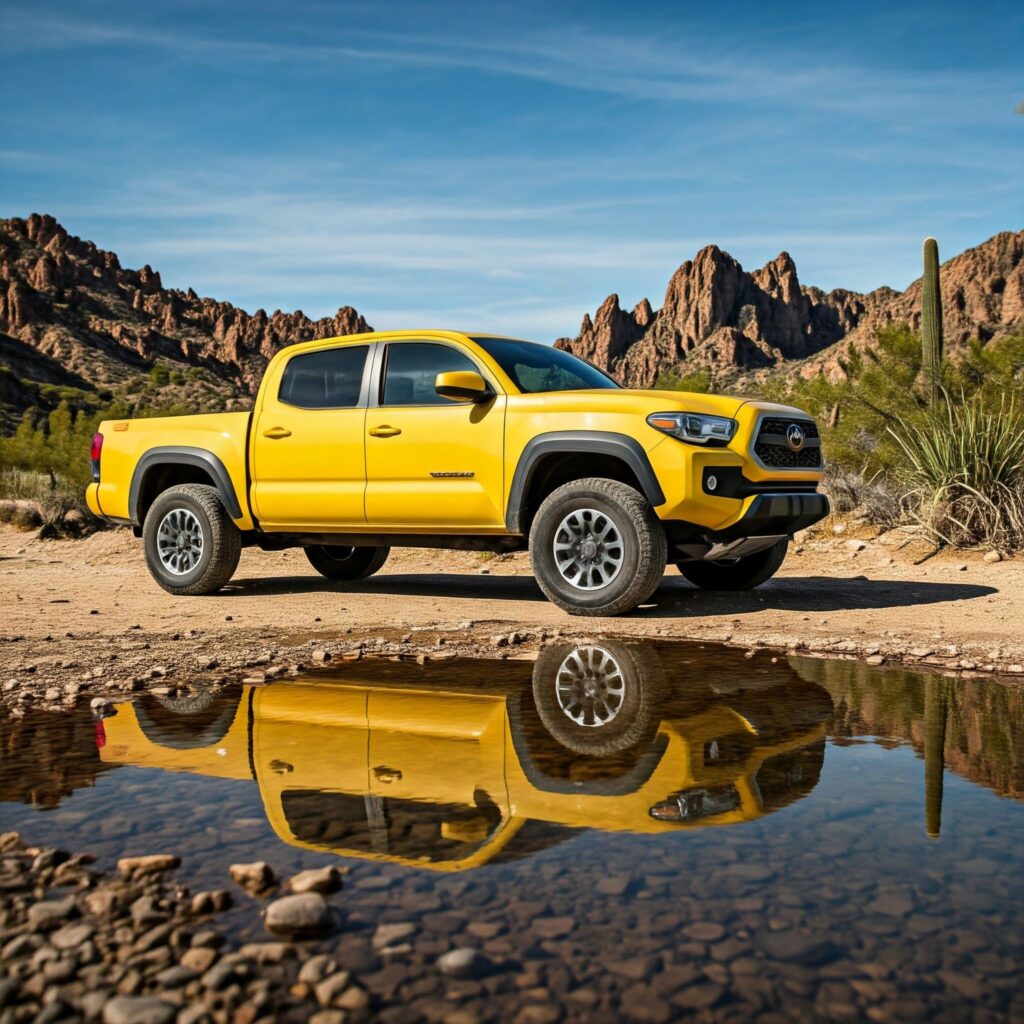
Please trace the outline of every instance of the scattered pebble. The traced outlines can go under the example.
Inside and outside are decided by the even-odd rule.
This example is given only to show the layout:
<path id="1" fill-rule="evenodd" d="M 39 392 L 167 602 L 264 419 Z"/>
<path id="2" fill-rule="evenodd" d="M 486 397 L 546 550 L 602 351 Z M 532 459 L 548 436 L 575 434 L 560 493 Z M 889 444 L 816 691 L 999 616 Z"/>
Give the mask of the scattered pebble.
<path id="1" fill-rule="evenodd" d="M 242 863 L 230 865 L 229 873 L 233 881 L 244 889 L 253 892 L 260 892 L 272 886 L 276 881 L 276 877 L 271 867 L 264 860 L 250 863 Z"/>
<path id="2" fill-rule="evenodd" d="M 169 854 L 154 854 L 150 855 L 120 858 L 117 863 L 117 868 L 122 877 L 136 877 L 157 874 L 176 869 L 181 863 L 180 856 Z"/>
<path id="3" fill-rule="evenodd" d="M 334 921 L 330 907 L 321 895 L 315 892 L 287 895 L 275 900 L 267 906 L 264 916 L 265 927 L 271 932 L 297 938 L 304 938 L 321 936 L 333 929 Z"/>
<path id="4" fill-rule="evenodd" d="M 328 865 L 323 867 L 303 871 L 291 877 L 288 884 L 291 891 L 296 893 L 313 892 L 328 894 L 338 891 L 342 885 L 342 878 L 341 873 L 335 865 Z"/>
<path id="5" fill-rule="evenodd" d="M 437 966 L 441 973 L 449 977 L 464 979 L 479 979 L 493 972 L 494 964 L 485 954 L 471 947 L 463 947 L 451 950 L 441 955 L 437 961 Z"/>

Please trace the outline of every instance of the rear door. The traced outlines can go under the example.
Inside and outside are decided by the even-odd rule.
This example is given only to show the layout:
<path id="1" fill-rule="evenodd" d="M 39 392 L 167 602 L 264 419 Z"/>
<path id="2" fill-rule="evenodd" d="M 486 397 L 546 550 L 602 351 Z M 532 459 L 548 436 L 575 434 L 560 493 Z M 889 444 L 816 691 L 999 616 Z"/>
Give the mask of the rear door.
<path id="1" fill-rule="evenodd" d="M 364 435 L 368 382 L 373 344 L 346 345 L 297 353 L 288 360 L 266 388 L 264 398 L 254 423 L 252 500 L 257 515 L 264 529 L 334 529 L 364 525 L 365 456 Z"/>

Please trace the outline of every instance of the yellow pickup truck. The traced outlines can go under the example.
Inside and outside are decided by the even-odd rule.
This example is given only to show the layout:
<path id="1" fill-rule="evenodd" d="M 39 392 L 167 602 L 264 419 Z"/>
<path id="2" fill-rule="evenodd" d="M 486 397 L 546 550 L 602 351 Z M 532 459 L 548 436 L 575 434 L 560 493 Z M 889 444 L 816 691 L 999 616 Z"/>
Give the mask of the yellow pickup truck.
<path id="1" fill-rule="evenodd" d="M 670 561 L 697 587 L 740 590 L 759 585 L 779 570 L 792 534 L 826 515 L 828 500 L 816 490 L 822 476 L 820 435 L 811 417 L 797 409 L 725 396 L 625 389 L 595 366 L 548 345 L 440 330 L 368 334 L 308 342 L 284 349 L 269 362 L 253 411 L 103 422 L 93 441 L 88 506 L 99 517 L 132 525 L 143 540 L 147 565 L 158 584 L 173 594 L 209 594 L 229 582 L 245 544 L 272 550 L 302 546 L 315 570 L 333 580 L 362 580 L 380 569 L 393 545 L 507 551 L 529 548 L 536 579 L 548 598 L 571 614 L 610 615 L 629 611 L 652 595 Z"/>
<path id="2" fill-rule="evenodd" d="M 256 781 L 269 823 L 282 841 L 319 851 L 439 870 L 460 870 L 529 853 L 586 828 L 652 834 L 753 821 L 809 794 L 819 780 L 832 701 L 824 689 L 803 681 L 786 665 L 751 667 L 746 678 L 733 678 L 730 692 L 718 693 L 685 665 L 683 680 L 666 676 L 682 664 L 678 653 L 663 662 L 652 647 L 606 641 L 587 645 L 556 644 L 543 649 L 531 675 L 522 663 L 494 661 L 481 668 L 455 662 L 362 662 L 338 672 L 184 698 L 141 697 L 99 723 L 101 762 Z"/>

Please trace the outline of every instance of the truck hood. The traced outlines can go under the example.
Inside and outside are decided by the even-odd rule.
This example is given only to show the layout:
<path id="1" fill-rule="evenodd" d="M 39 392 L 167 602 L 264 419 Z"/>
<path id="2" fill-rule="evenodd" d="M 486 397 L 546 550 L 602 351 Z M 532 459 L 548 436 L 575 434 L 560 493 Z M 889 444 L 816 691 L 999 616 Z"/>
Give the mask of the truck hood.
<path id="1" fill-rule="evenodd" d="M 649 412 L 666 411 L 683 411 L 733 417 L 746 400 L 723 395 L 712 395 L 664 390 L 632 389 L 624 388 L 615 390 L 601 389 L 575 391 L 568 393 L 574 396 L 594 397 L 594 409 L 613 409 L 620 405 L 634 410 L 639 399 L 648 407 Z"/>
<path id="2" fill-rule="evenodd" d="M 670 390 L 644 389 L 628 389 L 624 388 L 616 391 L 596 390 L 581 393 L 598 395 L 606 402 L 611 396 L 621 396 L 620 401 L 635 402 L 637 398 L 650 400 L 652 412 L 661 411 L 681 411 L 731 417 L 735 417 L 742 407 L 749 406 L 761 413 L 812 418 L 804 411 L 795 407 L 758 400 L 719 394 L 694 393 Z"/>

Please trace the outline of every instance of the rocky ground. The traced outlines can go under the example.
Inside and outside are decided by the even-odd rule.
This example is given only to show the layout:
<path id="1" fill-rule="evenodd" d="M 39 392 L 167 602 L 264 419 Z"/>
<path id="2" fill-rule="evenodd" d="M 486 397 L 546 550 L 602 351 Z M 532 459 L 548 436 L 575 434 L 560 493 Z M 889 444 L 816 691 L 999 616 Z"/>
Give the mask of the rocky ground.
<path id="1" fill-rule="evenodd" d="M 871 664 L 909 664 L 940 672 L 1024 674 L 1024 562 L 983 551 L 934 553 L 922 539 L 900 530 L 882 534 L 863 523 L 831 520 L 798 539 L 779 576 L 756 592 L 716 595 L 691 588 L 672 568 L 650 603 L 632 615 L 609 620 L 571 617 L 546 602 L 533 581 L 527 555 L 490 557 L 474 553 L 396 550 L 380 574 L 360 584 L 334 584 L 314 574 L 301 551 L 274 553 L 246 549 L 234 581 L 219 596 L 174 599 L 156 586 L 145 569 L 139 544 L 124 530 L 100 533 L 83 540 L 42 540 L 9 527 L 0 527 L 0 568 L 5 610 L 0 635 L 0 695 L 7 706 L 67 705 L 87 695 L 111 696 L 140 689 L 184 689 L 242 679 L 264 681 L 326 662 L 374 655 L 425 659 L 471 656 L 531 658 L 545 640 L 599 635 L 701 640 L 867 660 Z"/>
<path id="2" fill-rule="evenodd" d="M 262 911 L 268 940 L 233 948 L 217 925 L 217 917 L 235 901 L 230 890 L 191 893 L 171 880 L 180 858 L 166 853 L 121 859 L 114 877 L 91 869 L 89 855 L 72 855 L 60 849 L 25 846 L 17 832 L 0 835 L 0 1018 L 1 1022 L 100 1020 L 107 1024 L 200 1024 L 204 1022 L 309 1021 L 319 1024 L 339 1024 L 368 1018 L 371 1000 L 358 981 L 329 955 L 315 953 L 315 940 L 333 931 L 338 915 L 324 896 L 340 888 L 340 874 L 334 866 L 295 875 Z M 269 866 L 259 863 L 231 867 L 234 886 L 257 892 L 278 887 Z"/>

